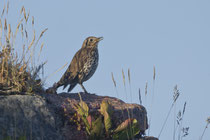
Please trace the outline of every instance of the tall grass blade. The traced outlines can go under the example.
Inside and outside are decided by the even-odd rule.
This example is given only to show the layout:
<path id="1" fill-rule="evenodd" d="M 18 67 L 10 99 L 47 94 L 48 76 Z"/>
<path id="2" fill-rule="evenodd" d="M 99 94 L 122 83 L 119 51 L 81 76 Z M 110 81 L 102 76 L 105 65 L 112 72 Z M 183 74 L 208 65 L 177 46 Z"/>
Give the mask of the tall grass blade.
<path id="1" fill-rule="evenodd" d="M 149 121 L 149 126 L 148 135 L 150 135 L 150 130 L 152 122 L 153 112 L 154 96 L 155 96 L 155 82 L 156 76 L 155 65 L 153 68 L 153 83 L 152 92 L 152 96 L 151 109 L 151 115 Z"/>
<path id="2" fill-rule="evenodd" d="M 60 68 L 50 75 L 45 79 L 47 79 L 51 77 L 64 68 L 68 63 L 69 62 L 66 63 Z"/>
<path id="3" fill-rule="evenodd" d="M 34 16 L 32 16 L 32 26 L 34 26 Z"/>
<path id="4" fill-rule="evenodd" d="M 130 94 L 130 98 L 131 100 L 130 100 L 132 104 L 132 93 L 131 82 L 131 80 L 130 69 L 128 69 L 128 76 L 129 84 Z"/>
<path id="5" fill-rule="evenodd" d="M 139 99 L 140 105 L 142 105 L 141 92 L 139 87 Z"/>
<path id="6" fill-rule="evenodd" d="M 7 8 L 6 12 L 8 15 L 9 7 L 9 0 L 7 3 Z"/>
<path id="7" fill-rule="evenodd" d="M 44 44 L 43 42 L 42 42 L 38 56 L 38 62 L 40 58 L 40 57 Z"/>
<path id="8" fill-rule="evenodd" d="M 207 129 L 209 124 L 210 124 L 210 117 L 208 117 L 206 121 L 207 121 L 207 123 L 200 138 L 200 140 L 202 140 L 206 130 Z"/>
<path id="9" fill-rule="evenodd" d="M 116 80 L 115 82 L 113 71 L 111 74 L 113 83 L 114 85 L 117 96 L 119 98 L 117 87 Z"/>
<path id="10" fill-rule="evenodd" d="M 159 136 L 158 134 L 158 139 L 159 139 L 164 128 L 166 124 L 168 118 L 174 105 L 176 102 L 180 94 L 179 89 L 178 91 L 177 84 L 174 88 L 173 102 L 171 105 L 171 106 L 168 113 L 167 114 L 166 119 L 165 119 L 160 131 Z"/>
<path id="11" fill-rule="evenodd" d="M 2 22 L 0 18 L 0 47 L 2 47 Z"/>
<path id="12" fill-rule="evenodd" d="M 124 86 L 125 98 L 128 103 L 127 90 L 126 89 L 125 76 L 123 69 L 122 70 L 123 83 Z"/>
<path id="13" fill-rule="evenodd" d="M 5 10 L 6 7 L 4 3 L 4 7 L 2 11 L 1 17 L 3 17 Z"/>

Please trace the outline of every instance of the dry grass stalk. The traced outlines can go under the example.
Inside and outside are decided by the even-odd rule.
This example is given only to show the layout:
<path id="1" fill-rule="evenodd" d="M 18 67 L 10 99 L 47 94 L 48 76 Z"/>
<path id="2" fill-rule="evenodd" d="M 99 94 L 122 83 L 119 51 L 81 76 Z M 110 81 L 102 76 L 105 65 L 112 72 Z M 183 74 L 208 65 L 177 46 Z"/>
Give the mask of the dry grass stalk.
<path id="1" fill-rule="evenodd" d="M 139 87 L 139 99 L 140 105 L 142 105 L 141 92 Z"/>
<path id="2" fill-rule="evenodd" d="M 149 82 L 146 82 L 145 89 L 145 96 L 147 96 L 148 83 Z"/>
<path id="3" fill-rule="evenodd" d="M 8 38 L 10 41 L 11 33 L 11 25 L 9 23 L 8 30 Z"/>
<path id="4" fill-rule="evenodd" d="M 41 33 L 39 38 L 41 38 L 43 35 L 48 29 L 47 27 L 46 29 L 44 29 Z"/>
<path id="5" fill-rule="evenodd" d="M 4 30 L 6 33 L 7 29 L 7 20 L 5 18 L 4 26 Z"/>
<path id="6" fill-rule="evenodd" d="M 2 22 L 0 18 L 0 48 L 2 45 Z"/>
<path id="7" fill-rule="evenodd" d="M 25 36 L 28 41 L 28 34 L 26 28 L 25 30 Z"/>
<path id="8" fill-rule="evenodd" d="M 128 100 L 127 93 L 125 80 L 125 75 L 123 69 L 122 70 L 122 74 L 124 87 L 125 97 L 127 98 L 125 98 L 127 102 Z"/>
<path id="9" fill-rule="evenodd" d="M 15 35 L 14 33 L 14 37 L 15 39 L 19 30 L 19 28 L 23 20 L 24 19 L 21 19 L 18 24 L 16 28 Z"/>
<path id="10" fill-rule="evenodd" d="M 6 6 L 4 4 L 4 7 L 2 11 L 1 17 L 3 17 L 5 10 Z"/>
<path id="11" fill-rule="evenodd" d="M 164 128 L 168 118 L 171 112 L 171 111 L 175 104 L 180 94 L 179 90 L 178 89 L 177 84 L 174 88 L 173 102 L 171 105 L 171 106 L 165 120 L 164 121 L 164 122 L 161 128 L 160 132 L 158 136 L 158 140 Z"/>
<path id="12" fill-rule="evenodd" d="M 153 80 L 155 80 L 156 76 L 155 65 L 153 68 Z"/>
<path id="13" fill-rule="evenodd" d="M 60 68 L 50 75 L 45 79 L 47 79 L 51 77 L 58 72 L 64 68 L 68 63 L 69 62 L 66 63 Z"/>
<path id="14" fill-rule="evenodd" d="M 206 121 L 209 125 L 210 123 L 210 117 L 208 117 Z"/>
<path id="15" fill-rule="evenodd" d="M 25 8 L 23 5 L 21 12 L 22 13 L 23 11 L 24 17 L 24 18 L 27 24 L 27 22 L 26 18 L 27 20 Z"/>
<path id="16" fill-rule="evenodd" d="M 26 54 L 27 52 L 28 54 L 28 50 L 29 52 L 31 48 L 35 41 L 35 36 L 36 38 L 35 33 L 35 29 L 33 33 L 33 38 L 29 46 L 28 47 Z"/>
<path id="17" fill-rule="evenodd" d="M 34 16 L 32 16 L 32 26 L 34 26 Z"/>
<path id="18" fill-rule="evenodd" d="M 4 44 L 0 44 L 1 45 L 0 56 L 0 94 L 11 94 L 23 92 L 28 92 L 30 93 L 43 90 L 42 86 L 42 82 L 39 78 L 38 76 L 40 71 L 43 67 L 46 62 L 45 62 L 41 64 L 36 67 L 32 67 L 33 65 L 32 60 L 30 63 L 29 61 L 30 57 L 31 59 L 35 57 L 35 51 L 30 48 L 34 45 L 35 41 L 36 43 L 35 36 L 35 30 L 34 33 L 33 38 L 31 42 L 27 48 L 27 50 L 31 50 L 31 55 L 26 53 L 28 52 L 24 50 L 28 39 L 31 35 L 27 31 L 25 27 L 30 16 L 30 14 L 26 15 L 24 5 L 21 10 L 21 14 L 24 13 L 23 17 L 18 23 L 16 27 L 14 37 L 12 32 L 11 25 L 7 23 L 7 16 L 4 20 L 4 25 L 2 25 L 2 18 L 0 18 L 0 37 L 1 43 L 3 42 Z M 20 26 L 21 24 L 21 31 L 23 42 L 23 44 L 21 45 L 14 43 L 19 31 Z M 22 56 L 19 56 L 17 52 L 14 51 L 14 50 L 16 46 L 23 46 Z M 9 3 L 8 1 L 7 6 L 6 13 L 8 13 L 9 7 Z M 2 36 L 5 36 L 6 41 L 2 41 Z M 22 21 L 25 19 L 26 21 L 27 22 L 23 25 Z M 2 16 L 3 17 L 5 12 L 5 8 L 4 7 Z M 44 46 L 41 46 L 41 51 L 43 47 Z M 24 35 L 24 30 L 25 32 L 25 38 Z M 4 29 L 4 32 L 1 31 Z M 44 34 L 42 33 L 41 37 Z M 26 59 L 27 61 L 24 60 Z"/>
<path id="19" fill-rule="evenodd" d="M 154 99 L 155 93 L 155 85 L 156 73 L 155 66 L 153 66 L 153 81 L 152 92 L 152 96 L 151 109 L 151 113 L 149 121 L 149 126 L 148 135 L 150 135 L 150 129 L 152 124 L 153 110 Z"/>
<path id="20" fill-rule="evenodd" d="M 186 102 L 185 101 L 182 113 L 183 115 L 185 112 L 186 106 Z"/>
<path id="21" fill-rule="evenodd" d="M 182 127 L 182 126 L 184 118 L 184 116 L 186 108 L 186 103 L 185 101 L 182 112 L 181 110 L 178 112 L 177 119 L 176 121 L 178 126 L 179 126 L 178 129 L 179 127 L 178 136 L 178 140 L 180 140 L 184 137 L 188 135 L 188 133 L 189 127 L 184 127 L 186 128 Z M 175 133 L 174 134 L 175 136 Z"/>
<path id="22" fill-rule="evenodd" d="M 25 8 L 24 7 L 23 5 L 20 12 L 20 16 L 22 14 Z"/>
<path id="23" fill-rule="evenodd" d="M 24 37 L 23 26 L 22 22 L 21 24 L 21 31 L 22 39 Z"/>
<path id="24" fill-rule="evenodd" d="M 130 75 L 130 69 L 128 69 L 128 75 L 129 85 L 131 80 Z"/>
<path id="25" fill-rule="evenodd" d="M 34 46 L 36 46 L 37 45 L 39 41 L 47 30 L 49 29 L 47 28 L 43 30 L 40 35 Z"/>
<path id="26" fill-rule="evenodd" d="M 123 82 L 125 88 L 125 75 L 123 69 L 122 70 Z"/>
<path id="27" fill-rule="evenodd" d="M 7 11 L 6 9 L 8 15 L 9 7 L 9 0 L 7 3 Z"/>
<path id="28" fill-rule="evenodd" d="M 29 11 L 27 16 L 26 19 L 26 24 L 28 22 L 29 16 L 30 15 L 30 11 Z"/>
<path id="29" fill-rule="evenodd" d="M 132 93 L 131 84 L 131 80 L 130 69 L 128 69 L 128 76 L 129 84 L 130 94 L 131 104 L 132 102 Z"/>
<path id="30" fill-rule="evenodd" d="M 178 98 L 180 94 L 179 90 L 178 89 L 177 84 L 174 88 L 173 102 L 174 104 Z"/>
<path id="31" fill-rule="evenodd" d="M 112 76 L 112 80 L 114 84 L 117 96 L 119 99 L 118 92 L 115 79 L 114 78 L 113 72 L 111 74 Z M 126 95 L 126 99 L 127 101 L 127 96 L 125 82 L 125 75 L 123 70 L 122 68 L 122 72 L 124 87 Z M 121 106 L 121 110 L 120 108 L 123 118 L 125 119 L 124 112 L 123 114 L 123 109 Z M 132 118 L 130 116 L 129 110 L 130 109 L 126 108 L 128 114 L 128 118 Z M 126 131 L 127 139 L 130 139 L 128 133 L 128 131 Z M 132 130 L 130 130 L 131 132 L 132 134 Z M 131 128 L 131 127 L 130 126 L 130 128 Z"/>
<path id="32" fill-rule="evenodd" d="M 114 84 L 114 85 L 116 89 L 116 82 L 114 78 L 113 72 L 111 73 L 112 77 L 112 80 Z"/>
<path id="33" fill-rule="evenodd" d="M 202 140 L 207 128 L 208 128 L 208 126 L 210 123 L 210 117 L 208 117 L 206 121 L 207 123 L 202 134 L 200 138 L 200 140 Z"/>
<path id="34" fill-rule="evenodd" d="M 38 62 L 40 58 L 40 57 L 44 44 L 43 42 L 42 42 L 38 56 Z"/>

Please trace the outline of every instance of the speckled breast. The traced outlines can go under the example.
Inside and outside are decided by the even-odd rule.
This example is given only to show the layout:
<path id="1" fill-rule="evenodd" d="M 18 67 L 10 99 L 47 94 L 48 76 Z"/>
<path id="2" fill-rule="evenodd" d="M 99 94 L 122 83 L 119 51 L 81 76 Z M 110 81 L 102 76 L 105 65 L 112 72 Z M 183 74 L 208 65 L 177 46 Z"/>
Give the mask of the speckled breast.
<path id="1" fill-rule="evenodd" d="M 92 77 L 92 76 L 95 72 L 97 68 L 99 59 L 98 49 L 94 49 L 93 52 L 92 50 L 88 56 L 86 63 L 84 64 L 83 73 L 84 71 L 84 76 L 82 81 L 86 81 Z"/>

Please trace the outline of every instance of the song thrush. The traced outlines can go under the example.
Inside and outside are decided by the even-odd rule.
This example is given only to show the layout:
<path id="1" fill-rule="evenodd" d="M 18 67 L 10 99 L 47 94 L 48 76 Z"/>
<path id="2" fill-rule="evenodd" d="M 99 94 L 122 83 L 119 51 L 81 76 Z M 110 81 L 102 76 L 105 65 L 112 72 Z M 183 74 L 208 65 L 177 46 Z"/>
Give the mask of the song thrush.
<path id="1" fill-rule="evenodd" d="M 84 92 L 88 93 L 84 86 L 83 87 L 83 82 L 84 82 L 90 79 L 95 72 L 97 68 L 99 59 L 98 48 L 98 43 L 104 38 L 102 37 L 95 37 L 91 36 L 91 37 L 86 38 L 83 43 L 82 47 L 74 56 L 68 68 L 64 74 L 58 82 L 53 85 L 53 88 L 56 90 L 62 85 L 64 90 L 69 84 L 68 92 L 70 92 L 77 84 L 81 84 L 80 85 L 84 91 Z"/>

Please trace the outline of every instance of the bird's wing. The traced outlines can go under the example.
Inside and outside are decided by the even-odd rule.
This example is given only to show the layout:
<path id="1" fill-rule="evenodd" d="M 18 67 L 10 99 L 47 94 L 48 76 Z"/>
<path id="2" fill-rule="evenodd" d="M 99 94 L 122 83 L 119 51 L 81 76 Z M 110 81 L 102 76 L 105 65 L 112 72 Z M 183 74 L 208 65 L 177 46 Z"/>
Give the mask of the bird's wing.
<path id="1" fill-rule="evenodd" d="M 76 63 L 76 68 L 78 73 L 82 73 L 85 63 L 87 62 L 88 56 L 90 49 L 88 48 L 84 48 L 80 49 L 76 54 L 75 57 L 76 59 L 75 58 L 77 65 Z"/>
<path id="2" fill-rule="evenodd" d="M 68 79 L 69 83 L 74 83 L 74 80 L 76 83 L 75 79 L 76 81 L 78 77 L 77 78 L 78 74 L 80 74 L 81 73 L 85 63 L 87 62 L 87 58 L 89 49 L 85 49 L 81 48 L 74 56 L 71 62 L 71 63 L 68 68 L 64 75 L 65 79 Z"/>

